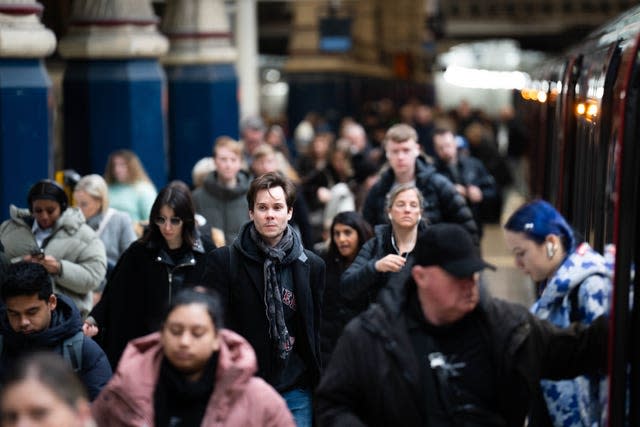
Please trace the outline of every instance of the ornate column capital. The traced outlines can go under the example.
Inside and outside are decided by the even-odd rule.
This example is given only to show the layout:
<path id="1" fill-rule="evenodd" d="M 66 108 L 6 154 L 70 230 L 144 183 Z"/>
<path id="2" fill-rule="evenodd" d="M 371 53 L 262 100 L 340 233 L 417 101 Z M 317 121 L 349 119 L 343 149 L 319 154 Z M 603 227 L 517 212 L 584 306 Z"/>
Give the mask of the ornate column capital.
<path id="1" fill-rule="evenodd" d="M 56 39 L 54 33 L 43 25 L 40 21 L 40 15 L 43 9 L 42 5 L 33 0 L 0 0 L 0 57 L 8 58 L 41 58 L 49 55 L 55 51 Z"/>
<path id="2" fill-rule="evenodd" d="M 221 63 L 234 63 L 237 58 L 237 51 L 233 44 L 229 21 L 223 0 L 174 0 L 166 3 L 166 7 L 161 26 L 162 31 L 170 39 L 170 49 L 168 53 L 162 60 L 164 64 L 175 65 L 186 64 Z"/>
<path id="3" fill-rule="evenodd" d="M 146 0 L 75 0 L 72 7 L 71 18 L 68 34 L 62 38 L 59 44 L 59 53 L 66 58 L 127 58 L 160 57 L 168 51 L 168 40 L 157 31 L 158 18 L 154 15 L 150 2 Z"/>

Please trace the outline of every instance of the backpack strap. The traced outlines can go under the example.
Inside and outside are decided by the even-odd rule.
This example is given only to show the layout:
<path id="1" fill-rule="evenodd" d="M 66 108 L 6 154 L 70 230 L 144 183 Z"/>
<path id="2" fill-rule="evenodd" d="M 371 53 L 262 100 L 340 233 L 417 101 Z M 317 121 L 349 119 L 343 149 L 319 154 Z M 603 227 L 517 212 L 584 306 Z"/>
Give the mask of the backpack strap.
<path id="1" fill-rule="evenodd" d="M 104 215 L 102 220 L 99 225 L 98 229 L 96 231 L 97 236 L 101 236 L 103 232 L 110 220 L 112 218 L 116 211 L 112 208 L 108 208 L 106 213 Z"/>
<path id="2" fill-rule="evenodd" d="M 64 359 L 68 361 L 73 369 L 75 373 L 80 373 L 82 369 L 82 360 L 83 362 L 82 352 L 84 340 L 84 334 L 81 330 L 72 336 L 65 339 L 62 344 L 62 355 Z"/>

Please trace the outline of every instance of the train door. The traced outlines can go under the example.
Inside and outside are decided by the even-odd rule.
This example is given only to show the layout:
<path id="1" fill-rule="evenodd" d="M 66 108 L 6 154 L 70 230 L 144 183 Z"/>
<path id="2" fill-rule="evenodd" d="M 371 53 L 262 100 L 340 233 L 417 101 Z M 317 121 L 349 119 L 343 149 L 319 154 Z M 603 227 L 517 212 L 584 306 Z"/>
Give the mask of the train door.
<path id="1" fill-rule="evenodd" d="M 574 142 L 575 138 L 576 120 L 574 110 L 576 91 L 576 84 L 579 77 L 582 64 L 582 55 L 568 60 L 562 86 L 561 99 L 559 107 L 556 112 L 556 121 L 559 125 L 555 140 L 551 145 L 552 152 L 550 160 L 550 173 L 547 186 L 549 199 L 555 206 L 569 218 L 573 216 L 569 210 L 568 195 L 569 191 L 572 187 L 572 174 L 567 172 L 572 170 L 575 146 Z"/>
<path id="2" fill-rule="evenodd" d="M 615 139 L 612 134 L 613 125 L 614 107 L 613 93 L 621 61 L 621 47 L 617 44 L 611 49 L 605 78 L 603 95 L 601 100 L 599 142 L 595 151 L 597 166 L 594 171 L 595 185 L 595 192 L 593 200 L 593 217 L 591 225 L 592 235 L 591 243 L 595 249 L 602 253 L 606 244 L 613 242 L 614 206 L 615 200 L 613 186 L 614 179 L 613 174 L 614 169 Z"/>
<path id="3" fill-rule="evenodd" d="M 636 45 L 623 55 L 631 62 L 622 68 L 630 71 L 627 85 L 617 90 L 624 105 L 622 118 L 622 125 L 618 131 L 614 130 L 616 149 L 616 159 L 618 173 L 615 186 L 616 207 L 615 212 L 614 240 L 616 247 L 614 290 L 611 320 L 612 327 L 610 333 L 610 363 L 609 426 L 640 426 L 640 334 L 640 295 L 636 271 L 640 265 L 640 166 L 640 75 L 640 59 L 637 54 L 637 40 Z"/>
<path id="4" fill-rule="evenodd" d="M 567 217 L 577 231 L 598 250 L 602 252 L 604 245 L 604 207 L 601 203 L 604 199 L 604 181 L 607 174 L 607 155 L 609 142 L 612 101 L 613 85 L 617 76 L 620 52 L 617 44 L 599 49 L 585 49 L 580 76 L 576 85 L 574 113 L 576 120 L 575 138 L 573 142 L 573 158 L 565 158 L 565 174 L 572 174 L 568 180 L 571 184 L 572 193 L 567 193 L 565 199 L 570 204 L 564 208 L 568 213 Z"/>
<path id="5" fill-rule="evenodd" d="M 558 157 L 556 150 L 550 148 L 558 145 L 555 138 L 559 131 L 559 125 L 556 118 L 562 107 L 562 96 L 558 96 L 558 86 L 562 87 L 562 80 L 566 70 L 567 64 L 558 64 L 553 66 L 546 77 L 549 88 L 547 95 L 547 101 L 541 108 L 544 119 L 541 121 L 543 128 L 541 131 L 543 138 L 540 142 L 541 159 L 543 159 L 542 167 L 538 166 L 544 176 L 543 185 L 537 195 L 550 201 L 554 204 L 557 198 L 555 194 L 558 187 L 557 183 L 559 178 Z M 550 167 L 547 165 L 556 165 Z"/>

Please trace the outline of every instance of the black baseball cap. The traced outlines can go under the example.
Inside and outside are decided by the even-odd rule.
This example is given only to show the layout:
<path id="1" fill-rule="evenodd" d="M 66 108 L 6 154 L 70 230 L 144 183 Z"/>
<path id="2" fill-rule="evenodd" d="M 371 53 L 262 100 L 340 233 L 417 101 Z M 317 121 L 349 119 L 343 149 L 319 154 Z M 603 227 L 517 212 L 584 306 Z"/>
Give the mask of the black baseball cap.
<path id="1" fill-rule="evenodd" d="M 437 265 L 449 273 L 459 278 L 471 277 L 475 272 L 488 268 L 495 270 L 495 266 L 484 261 L 479 254 L 479 250 L 473 243 L 471 235 L 460 225 L 448 223 L 440 223 L 427 226 L 426 230 L 420 234 L 413 252 L 415 265 L 428 266 Z"/>

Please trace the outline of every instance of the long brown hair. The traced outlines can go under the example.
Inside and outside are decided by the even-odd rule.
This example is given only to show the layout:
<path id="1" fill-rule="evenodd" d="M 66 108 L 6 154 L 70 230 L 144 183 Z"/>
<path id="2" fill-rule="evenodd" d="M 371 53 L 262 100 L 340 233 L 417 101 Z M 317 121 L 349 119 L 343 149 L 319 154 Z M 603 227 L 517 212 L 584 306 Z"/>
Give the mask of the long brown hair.
<path id="1" fill-rule="evenodd" d="M 114 167 L 115 158 L 120 157 L 124 159 L 127 165 L 129 173 L 129 181 L 126 183 L 133 183 L 141 181 L 151 182 L 138 156 L 133 151 L 126 149 L 120 149 L 115 151 L 114 151 L 109 155 L 105 169 L 104 178 L 107 184 L 112 184 L 117 182 L 113 171 Z"/>

